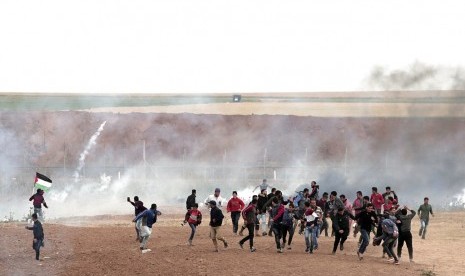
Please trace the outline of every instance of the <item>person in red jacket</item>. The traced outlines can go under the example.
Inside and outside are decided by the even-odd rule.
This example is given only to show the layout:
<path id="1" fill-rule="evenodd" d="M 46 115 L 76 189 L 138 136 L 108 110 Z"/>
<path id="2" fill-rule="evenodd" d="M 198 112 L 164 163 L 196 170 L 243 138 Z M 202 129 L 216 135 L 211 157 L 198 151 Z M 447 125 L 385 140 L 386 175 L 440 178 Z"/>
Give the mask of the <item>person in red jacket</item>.
<path id="1" fill-rule="evenodd" d="M 237 196 L 237 191 L 233 191 L 232 196 L 232 198 L 228 201 L 227 208 L 227 212 L 231 212 L 231 218 L 233 225 L 233 231 L 234 235 L 237 235 L 238 227 L 238 223 L 241 215 L 241 211 L 244 209 L 245 205 L 243 201 L 239 198 Z"/>
<path id="2" fill-rule="evenodd" d="M 188 223 L 191 229 L 191 234 L 188 240 L 188 245 L 193 246 L 192 242 L 196 231 L 196 227 L 201 224 L 202 219 L 202 215 L 200 211 L 198 209 L 198 205 L 199 204 L 195 203 L 191 206 L 191 209 L 187 211 L 186 216 L 185 214 L 185 219 L 182 225 Z"/>
<path id="3" fill-rule="evenodd" d="M 374 207 L 375 211 L 378 215 L 382 214 L 381 210 L 384 203 L 384 196 L 383 198 L 382 194 L 378 193 L 377 187 L 372 187 L 372 193 L 370 199 L 370 200 Z"/>

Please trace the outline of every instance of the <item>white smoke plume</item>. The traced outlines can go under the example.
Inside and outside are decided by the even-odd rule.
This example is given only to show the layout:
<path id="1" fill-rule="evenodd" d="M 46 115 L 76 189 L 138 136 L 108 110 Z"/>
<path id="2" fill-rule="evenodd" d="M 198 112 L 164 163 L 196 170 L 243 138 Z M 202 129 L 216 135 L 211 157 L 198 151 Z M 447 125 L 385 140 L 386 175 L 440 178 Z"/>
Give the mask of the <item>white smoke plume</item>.
<path id="1" fill-rule="evenodd" d="M 103 130 L 104 127 L 106 123 L 106 121 L 104 121 L 100 126 L 95 134 L 91 137 L 86 146 L 84 150 L 80 155 L 79 162 L 79 164 L 75 171 L 73 175 L 76 184 L 79 180 L 79 176 L 80 172 L 84 166 L 85 164 L 85 159 L 91 149 L 96 143 L 96 141 L 98 137 Z"/>

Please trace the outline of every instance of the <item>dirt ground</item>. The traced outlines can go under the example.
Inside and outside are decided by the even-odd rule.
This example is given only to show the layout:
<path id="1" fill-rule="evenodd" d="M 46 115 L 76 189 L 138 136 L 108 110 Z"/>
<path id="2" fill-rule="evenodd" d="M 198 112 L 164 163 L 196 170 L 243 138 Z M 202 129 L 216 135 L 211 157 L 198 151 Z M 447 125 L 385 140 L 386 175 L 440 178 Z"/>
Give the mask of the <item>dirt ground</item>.
<path id="1" fill-rule="evenodd" d="M 251 254 L 247 249 L 241 250 L 237 243 L 241 237 L 232 235 L 232 228 L 229 218 L 221 228 L 230 245 L 227 249 L 221 248 L 219 253 L 214 253 L 212 243 L 208 236 L 209 230 L 207 225 L 208 215 L 204 217 L 204 223 L 199 227 L 192 248 L 185 244 L 191 229 L 180 225 L 182 214 L 165 212 L 159 219 L 148 245 L 153 251 L 143 254 L 139 251 L 130 214 L 126 216 L 102 216 L 83 218 L 69 218 L 45 223 L 44 228 L 46 237 L 45 246 L 41 252 L 41 261 L 34 261 L 34 252 L 31 247 L 32 233 L 24 228 L 25 223 L 0 223 L 0 275 L 113 275 L 117 273 L 121 275 L 249 275 L 279 275 L 300 273 L 322 275 L 381 275 L 465 275 L 465 270 L 463 245 L 465 241 L 465 213 L 439 213 L 431 219 L 427 240 L 421 240 L 416 234 L 418 230 L 418 219 L 414 218 L 413 225 L 415 263 L 409 263 L 406 247 L 399 266 L 387 263 L 381 257 L 381 248 L 370 245 L 363 261 L 358 260 L 356 254 L 357 240 L 350 236 L 343 251 L 338 251 L 335 256 L 330 254 L 333 241 L 331 237 L 320 237 L 320 249 L 311 255 L 304 252 L 304 237 L 297 234 L 294 238 L 292 249 L 280 254 L 276 252 L 273 238 L 267 236 L 254 238 L 257 251 Z"/>

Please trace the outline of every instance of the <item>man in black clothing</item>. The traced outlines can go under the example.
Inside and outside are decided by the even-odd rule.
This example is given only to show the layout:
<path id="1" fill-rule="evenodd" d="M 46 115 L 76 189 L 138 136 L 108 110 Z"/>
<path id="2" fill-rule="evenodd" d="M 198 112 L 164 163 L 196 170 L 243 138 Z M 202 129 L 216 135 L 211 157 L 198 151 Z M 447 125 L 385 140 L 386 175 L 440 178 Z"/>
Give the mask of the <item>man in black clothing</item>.
<path id="1" fill-rule="evenodd" d="M 41 222 L 38 220 L 38 216 L 36 213 L 32 214 L 32 219 L 35 225 L 31 226 L 26 226 L 25 228 L 33 231 L 33 235 L 34 237 L 32 246 L 36 253 L 36 260 L 41 260 L 39 259 L 40 251 L 40 247 L 43 246 L 44 234 Z"/>
<path id="2" fill-rule="evenodd" d="M 335 235 L 335 240 L 332 253 L 334 255 L 339 244 L 341 252 L 344 248 L 344 246 L 343 245 L 347 238 L 349 233 L 349 213 L 342 207 L 341 207 L 337 209 L 337 213 L 334 215 L 332 215 L 333 227 Z"/>
<path id="3" fill-rule="evenodd" d="M 405 242 L 408 249 L 409 257 L 410 262 L 413 262 L 413 249 L 411 229 L 411 222 L 416 213 L 415 211 L 410 209 L 405 205 L 404 208 L 400 209 L 396 212 L 396 216 L 401 222 L 399 229 L 399 236 L 398 241 L 397 252 L 398 258 L 401 258 L 402 248 Z M 410 214 L 407 212 L 410 211 Z"/>
<path id="4" fill-rule="evenodd" d="M 142 201 L 140 201 L 138 196 L 134 196 L 134 202 L 131 201 L 129 196 L 128 198 L 127 196 L 127 201 L 132 205 L 134 206 L 135 210 L 135 215 L 137 218 L 137 215 L 146 210 L 147 210 Z M 141 241 L 141 239 L 139 230 L 136 225 L 135 227 L 136 233 L 136 241 L 142 242 Z"/>
<path id="5" fill-rule="evenodd" d="M 374 207 L 371 203 L 367 203 L 365 209 L 359 213 L 354 217 L 350 214 L 349 216 L 355 220 L 357 220 L 360 227 L 361 238 L 362 240 L 357 254 L 360 260 L 363 260 L 363 255 L 365 251 L 367 246 L 368 246 L 370 237 L 369 237 L 372 227 L 372 226 L 376 225 L 377 221 L 377 215 L 374 211 Z"/>
<path id="6" fill-rule="evenodd" d="M 192 194 L 187 197 L 186 204 L 186 208 L 188 212 L 192 207 L 193 207 L 196 202 L 196 190 L 194 189 L 192 189 Z"/>

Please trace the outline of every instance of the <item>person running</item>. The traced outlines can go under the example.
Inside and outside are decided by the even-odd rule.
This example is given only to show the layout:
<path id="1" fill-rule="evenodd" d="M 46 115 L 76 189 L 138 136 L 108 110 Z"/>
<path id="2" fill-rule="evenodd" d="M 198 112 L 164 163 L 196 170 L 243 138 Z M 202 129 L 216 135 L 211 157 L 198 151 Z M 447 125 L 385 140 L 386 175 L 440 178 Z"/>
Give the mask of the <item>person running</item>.
<path id="1" fill-rule="evenodd" d="M 284 210 L 285 209 L 283 204 L 282 204 L 276 196 L 272 200 L 272 208 L 270 213 L 271 217 L 270 221 L 272 225 L 271 228 L 273 233 L 275 237 L 275 241 L 278 253 L 283 253 L 283 248 L 281 247 L 281 243 L 280 241 L 282 237 L 281 224 L 283 218 Z"/>
<path id="2" fill-rule="evenodd" d="M 221 209 L 225 200 L 220 195 L 221 191 L 219 187 L 214 190 L 214 194 L 208 196 L 205 201 L 205 205 L 210 208 L 211 208 L 210 202 L 213 201 L 215 201 L 215 205 L 216 207 Z"/>
<path id="3" fill-rule="evenodd" d="M 346 211 L 344 207 L 340 207 L 337 211 L 337 213 L 332 215 L 334 234 L 335 232 L 335 240 L 334 242 L 332 254 L 335 255 L 338 246 L 338 244 L 341 251 L 344 250 L 344 243 L 346 240 L 348 236 L 349 232 L 349 213 Z"/>
<path id="4" fill-rule="evenodd" d="M 227 206 L 227 212 L 231 212 L 231 218 L 233 226 L 233 235 L 237 235 L 239 219 L 240 219 L 241 213 L 245 206 L 244 202 L 239 198 L 237 196 L 237 191 L 233 191 L 232 196 L 232 198 L 228 201 Z"/>
<path id="5" fill-rule="evenodd" d="M 258 196 L 257 207 L 257 211 L 258 213 L 257 218 L 260 224 L 260 230 L 262 234 L 262 236 L 266 236 L 267 234 L 267 217 L 265 205 L 267 202 L 267 193 L 266 189 L 262 189 L 260 194 Z"/>
<path id="6" fill-rule="evenodd" d="M 37 192 L 29 198 L 29 201 L 33 201 L 34 213 L 36 213 L 38 216 L 38 220 L 42 223 L 44 222 L 44 218 L 42 209 L 42 205 L 46 208 L 48 208 L 43 195 L 44 195 L 44 191 L 41 189 L 37 189 Z"/>
<path id="7" fill-rule="evenodd" d="M 365 206 L 363 198 L 363 195 L 361 191 L 357 191 L 356 194 L 356 198 L 352 204 L 355 216 L 359 214 L 365 207 L 363 206 Z M 354 223 L 354 230 L 353 235 L 355 239 L 356 237 L 358 232 L 360 232 L 360 226 L 358 222 Z"/>
<path id="8" fill-rule="evenodd" d="M 312 210 L 310 202 L 306 202 L 305 205 L 306 211 L 305 209 L 303 224 L 305 225 L 304 236 L 306 245 L 306 249 L 305 252 L 312 254 L 313 254 L 313 250 L 317 248 L 317 243 L 315 243 L 316 239 L 317 228 L 318 216 L 317 212 L 313 209 Z"/>
<path id="9" fill-rule="evenodd" d="M 287 235 L 289 232 L 289 237 L 287 240 L 287 245 L 288 243 L 287 249 L 289 250 L 292 248 L 291 245 L 294 233 L 294 220 L 299 217 L 295 214 L 295 207 L 293 203 L 291 202 L 288 207 L 284 209 L 283 219 L 281 223 L 282 225 L 282 236 L 283 242 L 281 248 L 285 248 Z"/>
<path id="10" fill-rule="evenodd" d="M 383 196 L 379 193 L 377 187 L 372 187 L 372 193 L 370 199 L 370 200 L 374 207 L 376 212 L 378 215 L 382 215 L 383 214 L 381 211 L 382 205 L 384 204 L 384 200 Z"/>
<path id="11" fill-rule="evenodd" d="M 373 209 L 374 209 L 372 204 L 368 203 L 363 211 L 361 211 L 354 216 L 354 220 L 357 220 L 358 222 L 361 235 L 361 243 L 357 252 L 359 260 L 363 260 L 363 255 L 369 243 L 371 228 L 377 224 L 377 216 Z"/>
<path id="12" fill-rule="evenodd" d="M 138 227 L 141 239 L 140 244 L 140 249 L 142 253 L 146 253 L 151 251 L 151 249 L 147 249 L 147 243 L 152 233 L 152 229 L 153 225 L 157 222 L 157 217 L 162 214 L 157 209 L 157 204 L 153 203 L 149 209 L 142 212 L 136 216 L 133 220 L 133 222 L 136 222 Z"/>
<path id="13" fill-rule="evenodd" d="M 388 254 L 389 258 L 387 261 L 390 262 L 394 261 L 394 264 L 398 265 L 399 261 L 397 256 L 393 249 L 395 243 L 397 239 L 399 234 L 398 229 L 395 223 L 391 219 L 387 218 L 385 218 L 381 223 L 382 231 L 382 235 L 378 237 L 374 238 L 374 240 L 375 244 L 379 243 L 381 240 L 384 241 L 383 246 L 384 251 Z"/>
<path id="14" fill-rule="evenodd" d="M 397 253 L 399 260 L 401 257 L 403 244 L 405 242 L 408 250 L 410 262 L 413 262 L 413 247 L 411 229 L 411 222 L 416 213 L 415 211 L 410 209 L 405 205 L 404 208 L 400 209 L 396 212 L 397 218 L 401 221 L 401 225 L 399 229 L 399 235 L 397 249 Z M 410 214 L 407 212 L 410 211 Z"/>
<path id="15" fill-rule="evenodd" d="M 313 228 L 313 232 L 312 235 L 314 247 L 313 249 L 316 250 L 318 249 L 318 240 L 320 233 L 320 228 L 322 224 L 323 210 L 317 205 L 316 200 L 317 199 L 311 198 L 310 201 L 310 208 L 315 211 L 313 212 L 316 213 L 312 215 L 317 216 L 317 219 L 315 224 Z"/>
<path id="16" fill-rule="evenodd" d="M 38 217 L 37 213 L 33 213 L 32 216 L 33 226 L 26 226 L 25 228 L 33 231 L 33 243 L 32 248 L 35 250 L 36 254 L 36 260 L 40 260 L 40 247 L 42 247 L 43 246 L 44 234 L 43 228 L 41 223 L 38 219 Z"/>
<path id="17" fill-rule="evenodd" d="M 267 190 L 269 188 L 267 187 L 273 188 L 272 186 L 268 184 L 266 179 L 263 179 L 262 184 L 256 186 L 252 192 L 256 192 L 254 191 L 258 188 L 260 188 L 260 191 L 264 190 L 263 189 Z"/>
<path id="18" fill-rule="evenodd" d="M 340 198 L 343 203 L 345 207 L 345 210 L 350 214 L 354 215 L 354 212 L 353 207 L 349 200 L 348 200 L 344 194 L 342 194 L 341 193 Z M 349 218 L 349 235 L 350 233 L 351 228 L 352 230 L 353 220 L 352 218 Z"/>
<path id="19" fill-rule="evenodd" d="M 220 234 L 220 230 L 224 217 L 224 216 L 220 208 L 217 207 L 217 205 L 216 201 L 212 200 L 209 203 L 210 209 L 211 207 L 210 214 L 210 238 L 212 239 L 214 247 L 214 252 L 219 252 L 217 240 L 219 240 L 223 242 L 224 246 L 224 248 L 228 248 L 228 244 L 226 240 Z"/>
<path id="20" fill-rule="evenodd" d="M 256 250 L 254 247 L 253 241 L 254 235 L 254 230 L 256 214 L 257 210 L 256 209 L 258 201 L 258 199 L 254 198 L 250 204 L 242 211 L 242 216 L 244 220 L 244 224 L 245 224 L 248 230 L 248 236 L 245 237 L 239 241 L 239 245 L 242 249 L 244 244 L 248 239 L 249 241 L 250 252 L 255 252 Z"/>
<path id="21" fill-rule="evenodd" d="M 334 227 L 334 222 L 333 220 L 339 209 L 341 208 L 345 209 L 345 206 L 341 199 L 337 197 L 337 193 L 336 191 L 332 191 L 330 194 L 330 199 L 327 203 L 327 216 L 330 217 L 330 218 Z M 335 232 L 333 227 L 331 236 L 334 236 Z"/>
<path id="22" fill-rule="evenodd" d="M 185 221 L 184 219 L 183 225 L 187 223 L 190 226 L 191 230 L 191 234 L 188 240 L 188 245 L 192 246 L 193 244 L 192 243 L 194 236 L 195 235 L 197 226 L 201 224 L 202 219 L 202 215 L 200 211 L 198 209 L 198 204 L 196 203 L 195 202 L 187 212 L 185 216 Z"/>
<path id="23" fill-rule="evenodd" d="M 419 209 L 418 210 L 418 215 L 420 219 L 421 225 L 419 232 L 419 236 L 421 236 L 423 240 L 424 239 L 425 239 L 428 223 L 429 225 L 429 217 L 430 213 L 434 218 L 432 207 L 429 203 L 429 198 L 425 196 L 424 200 L 424 204 L 420 205 Z"/>
<path id="24" fill-rule="evenodd" d="M 326 217 L 327 211 L 328 193 L 326 192 L 324 192 L 321 199 L 317 201 L 317 206 L 319 206 L 322 210 L 323 213 L 322 218 L 322 222 L 320 230 L 320 236 L 322 232 L 325 231 L 325 237 L 328 237 L 328 231 L 329 225 L 327 221 L 327 215 Z"/>
<path id="25" fill-rule="evenodd" d="M 186 200 L 186 208 L 188 212 L 194 205 L 195 203 L 196 205 L 196 190 L 194 189 L 192 189 L 192 191 L 191 195 L 188 196 Z"/>
<path id="26" fill-rule="evenodd" d="M 133 207 L 134 205 L 135 212 L 135 216 L 139 215 L 142 212 L 148 209 L 144 206 L 142 201 L 140 201 L 138 196 L 134 196 L 134 202 L 131 201 L 129 196 L 128 198 L 127 196 L 127 200 Z M 136 237 L 136 241 L 141 241 L 140 232 L 139 234 L 139 229 L 137 228 L 137 224 L 135 224 Z"/>

